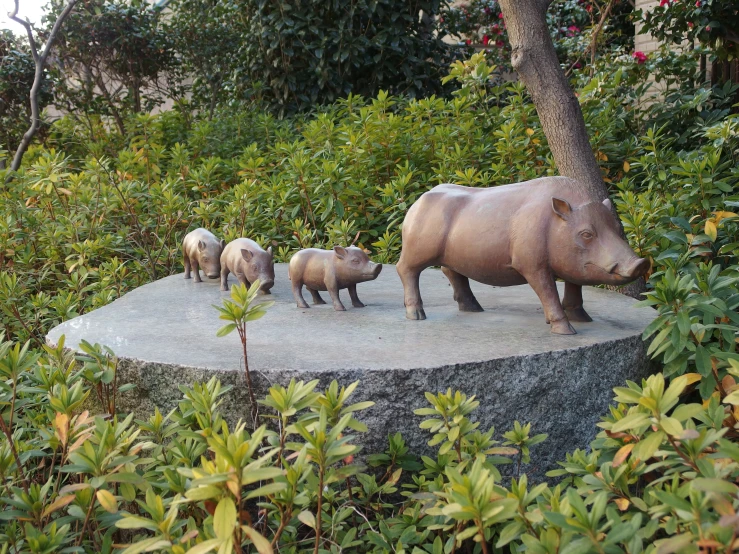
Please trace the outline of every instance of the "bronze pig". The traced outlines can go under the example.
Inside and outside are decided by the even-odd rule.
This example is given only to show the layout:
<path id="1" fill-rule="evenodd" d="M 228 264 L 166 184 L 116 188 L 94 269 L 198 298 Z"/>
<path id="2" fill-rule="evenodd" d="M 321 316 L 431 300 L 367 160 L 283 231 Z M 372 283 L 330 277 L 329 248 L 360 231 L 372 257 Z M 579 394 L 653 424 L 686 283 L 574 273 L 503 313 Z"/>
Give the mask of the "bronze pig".
<path id="1" fill-rule="evenodd" d="M 188 280 L 191 276 L 191 268 L 194 272 L 194 281 L 199 283 L 202 282 L 199 271 L 201 268 L 208 278 L 214 279 L 218 278 L 221 270 L 220 259 L 221 253 L 225 245 L 225 240 L 220 240 L 209 231 L 203 228 L 199 228 L 192 231 L 185 236 L 182 244 L 185 272 L 184 278 Z"/>
<path id="2" fill-rule="evenodd" d="M 489 188 L 473 188 L 448 184 L 442 184 L 423 194 L 407 213 L 402 229 L 402 250 L 397 270 L 404 286 L 404 301 L 407 319 L 426 319 L 419 289 L 419 274 L 427 267 L 439 264 L 453 287 L 453 296 L 461 311 L 483 311 L 469 287 L 469 279 L 490 285 L 503 287 L 528 283 L 539 297 L 552 333 L 568 335 L 576 333 L 569 321 L 586 322 L 592 320 L 583 308 L 582 286 L 599 284 L 622 285 L 644 275 L 650 267 L 649 261 L 638 257 L 621 237 L 618 222 L 612 213 L 610 200 L 594 201 L 576 181 L 565 177 L 546 177 L 527 182 Z M 558 277 L 565 282 L 564 299 L 560 301 L 555 281 Z"/>
<path id="3" fill-rule="evenodd" d="M 240 282 L 248 287 L 259 278 L 260 284 L 260 294 L 270 294 L 270 290 L 273 286 L 275 277 L 274 270 L 274 261 L 271 246 L 265 251 L 255 242 L 246 238 L 237 238 L 229 243 L 224 249 L 221 258 L 221 291 L 229 291 L 227 281 L 229 273 L 233 273 Z"/>
<path id="4" fill-rule="evenodd" d="M 339 290 L 347 288 L 354 308 L 365 307 L 357 295 L 356 284 L 376 279 L 382 270 L 382 264 L 372 262 L 363 250 L 354 246 L 347 247 L 335 246 L 332 251 L 312 248 L 301 250 L 291 257 L 289 264 L 289 278 L 292 282 L 293 294 L 299 308 L 309 308 L 302 295 L 302 288 L 304 284 L 312 296 L 314 304 L 325 304 L 318 291 L 329 291 L 335 311 L 346 311 L 340 299 Z"/>

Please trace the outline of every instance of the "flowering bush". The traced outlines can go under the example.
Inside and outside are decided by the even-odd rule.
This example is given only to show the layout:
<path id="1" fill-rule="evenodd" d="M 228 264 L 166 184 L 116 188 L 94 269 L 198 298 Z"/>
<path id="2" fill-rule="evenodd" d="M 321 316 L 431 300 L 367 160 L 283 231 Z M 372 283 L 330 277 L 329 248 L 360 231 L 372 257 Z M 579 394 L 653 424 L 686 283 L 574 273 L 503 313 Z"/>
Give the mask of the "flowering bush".
<path id="1" fill-rule="evenodd" d="M 660 4 L 650 11 L 636 15 L 644 20 L 644 31 L 649 32 L 660 40 L 677 44 L 696 41 L 711 48 L 716 56 L 721 60 L 730 60 L 739 57 L 739 4 L 734 0 L 701 0 L 679 1 L 661 0 Z"/>
<path id="2" fill-rule="evenodd" d="M 510 69 L 510 47 L 504 18 L 499 3 L 495 0 L 471 0 L 467 3 L 450 6 L 442 15 L 444 27 L 447 33 L 460 38 L 468 45 L 482 45 L 488 49 L 490 57 L 499 68 Z M 589 46 L 592 27 L 598 23 L 603 6 L 591 0 L 560 0 L 554 2 L 547 13 L 547 22 L 561 63 L 571 66 L 581 67 L 585 64 L 580 60 Z M 600 39 L 616 46 L 623 45 L 633 37 L 633 26 L 629 20 L 631 9 L 627 1 L 615 0 L 610 11 L 608 34 L 606 38 L 602 35 Z"/>

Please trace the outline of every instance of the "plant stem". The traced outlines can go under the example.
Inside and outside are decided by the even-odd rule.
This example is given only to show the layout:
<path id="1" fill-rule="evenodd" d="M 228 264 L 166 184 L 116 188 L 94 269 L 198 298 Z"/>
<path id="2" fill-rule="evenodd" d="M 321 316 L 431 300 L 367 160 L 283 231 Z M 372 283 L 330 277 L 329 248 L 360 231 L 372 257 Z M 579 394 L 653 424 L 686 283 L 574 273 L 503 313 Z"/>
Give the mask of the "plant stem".
<path id="1" fill-rule="evenodd" d="M 246 325 L 243 321 L 238 329 L 242 345 L 246 380 L 251 406 L 251 413 L 255 430 L 259 425 L 259 417 L 258 406 L 255 397 L 250 373 L 248 363 L 247 348 Z"/>
<path id="2" fill-rule="evenodd" d="M 321 538 L 321 526 L 322 504 L 323 485 L 324 475 L 324 470 L 322 465 L 319 470 L 319 478 L 318 499 L 317 504 L 316 527 L 315 531 L 316 531 L 314 551 L 314 554 L 318 554 Z"/>
<path id="3" fill-rule="evenodd" d="M 484 534 L 484 528 L 480 522 L 478 526 L 481 537 L 480 546 L 481 544 L 482 553 L 484 554 L 488 554 L 488 549 Z"/>
<path id="4" fill-rule="evenodd" d="M 11 433 L 2 415 L 0 415 L 0 426 L 8 441 L 22 481 L 24 490 L 28 495 L 29 489 L 28 481 L 26 477 Z"/>
<path id="5" fill-rule="evenodd" d="M 91 499 L 90 505 L 87 511 L 85 519 L 78 539 L 77 546 L 81 545 L 85 535 L 86 528 L 88 524 L 91 514 L 93 508 L 95 503 L 95 496 L 94 493 Z"/>

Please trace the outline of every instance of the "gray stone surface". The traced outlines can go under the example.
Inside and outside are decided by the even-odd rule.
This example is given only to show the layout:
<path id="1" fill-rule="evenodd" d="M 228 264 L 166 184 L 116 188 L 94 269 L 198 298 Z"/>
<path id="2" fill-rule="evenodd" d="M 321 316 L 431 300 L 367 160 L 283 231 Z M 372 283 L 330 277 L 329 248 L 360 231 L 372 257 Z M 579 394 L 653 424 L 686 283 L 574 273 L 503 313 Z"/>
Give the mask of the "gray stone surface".
<path id="1" fill-rule="evenodd" d="M 404 317 L 402 286 L 393 266 L 386 266 L 377 281 L 359 284 L 358 293 L 366 308 L 352 309 L 346 290 L 341 293 L 348 311 L 335 313 L 330 303 L 308 309 L 296 309 L 285 264 L 276 265 L 275 304 L 260 321 L 248 325 L 249 361 L 260 398 L 274 382 L 286 384 L 293 377 L 305 380 L 317 378 L 324 387 L 336 378 L 341 385 L 361 380 L 354 401 L 369 399 L 376 403 L 361 416 L 371 430 L 361 438 L 367 453 L 384 450 L 388 433 L 400 431 L 415 452 L 428 452 L 429 433 L 419 428 L 413 410 L 426 404 L 423 393 L 457 389 L 477 397 L 481 404 L 475 414 L 484 430 L 495 424 L 497 438 L 517 420 L 532 423 L 534 433 L 549 433 L 548 440 L 534 448 L 529 474 L 539 479 L 571 450 L 586 446 L 596 433 L 596 421 L 607 410 L 613 387 L 646 376 L 650 369 L 640 334 L 655 315 L 651 310 L 634 308 L 632 298 L 599 289 L 584 289 L 585 308 L 595 320 L 591 323 L 573 323 L 579 334 L 571 336 L 551 335 L 537 297 L 528 286 L 497 288 L 471 283 L 485 313 L 459 313 L 448 282 L 440 271 L 428 269 L 421 275 L 421 288 L 428 320 L 411 322 Z M 216 377 L 234 386 L 222 408 L 230 421 L 249 415 L 237 333 L 218 339 L 215 333 L 223 323 L 213 306 L 229 295 L 219 290 L 218 279 L 196 284 L 178 274 L 138 288 L 110 305 L 61 324 L 50 332 L 46 340 L 53 344 L 65 333 L 67 347 L 76 348 L 81 339 L 110 346 L 120 358 L 120 382 L 135 382 L 138 388 L 120 399 L 120 407 L 144 417 L 157 405 L 163 412 L 176 406 L 182 395 L 177 386 Z"/>

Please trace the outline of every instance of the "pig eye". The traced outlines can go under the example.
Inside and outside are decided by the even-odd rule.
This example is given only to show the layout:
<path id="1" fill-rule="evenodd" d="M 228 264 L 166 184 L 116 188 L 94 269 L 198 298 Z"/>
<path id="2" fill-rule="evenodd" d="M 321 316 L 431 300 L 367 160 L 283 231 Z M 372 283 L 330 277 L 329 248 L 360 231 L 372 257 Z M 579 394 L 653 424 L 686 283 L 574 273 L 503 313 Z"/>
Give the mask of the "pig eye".
<path id="1" fill-rule="evenodd" d="M 352 259 L 352 264 L 357 265 L 359 265 L 360 261 L 356 259 L 354 259 L 353 261 Z"/>
<path id="2" fill-rule="evenodd" d="M 583 239 L 588 240 L 592 239 L 595 236 L 589 231 L 585 230 L 580 233 L 580 235 Z"/>

